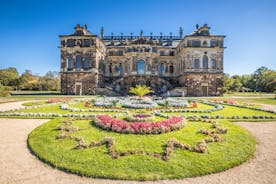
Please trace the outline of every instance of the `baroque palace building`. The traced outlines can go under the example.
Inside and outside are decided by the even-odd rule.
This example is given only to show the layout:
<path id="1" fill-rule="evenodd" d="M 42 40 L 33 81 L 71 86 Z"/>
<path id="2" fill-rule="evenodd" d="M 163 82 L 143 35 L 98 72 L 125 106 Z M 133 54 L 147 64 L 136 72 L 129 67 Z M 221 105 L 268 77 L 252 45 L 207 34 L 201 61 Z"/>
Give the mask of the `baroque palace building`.
<path id="1" fill-rule="evenodd" d="M 161 32 L 158 37 L 151 34 L 145 36 L 141 30 L 140 35 L 136 36 L 132 33 L 128 36 L 124 36 L 122 32 L 119 36 L 114 36 L 112 32 L 110 36 L 105 36 L 103 26 L 101 29 L 101 35 L 99 36 L 90 32 L 85 24 L 84 26 L 77 25 L 73 34 L 60 36 L 61 42 L 60 48 L 61 52 L 61 90 L 62 94 L 74 95 L 105 94 L 118 93 L 123 94 L 127 94 L 130 87 L 140 84 L 146 85 L 151 87 L 155 94 L 160 94 L 164 93 L 173 94 L 173 93 L 184 96 L 217 96 L 222 95 L 223 81 L 223 72 L 224 40 L 225 36 L 221 35 L 214 35 L 210 33 L 208 25 L 206 23 L 201 27 L 197 25 L 193 33 L 183 36 L 183 30 L 180 26 L 179 36 L 173 36 L 171 32 L 168 36 L 164 36 Z"/>

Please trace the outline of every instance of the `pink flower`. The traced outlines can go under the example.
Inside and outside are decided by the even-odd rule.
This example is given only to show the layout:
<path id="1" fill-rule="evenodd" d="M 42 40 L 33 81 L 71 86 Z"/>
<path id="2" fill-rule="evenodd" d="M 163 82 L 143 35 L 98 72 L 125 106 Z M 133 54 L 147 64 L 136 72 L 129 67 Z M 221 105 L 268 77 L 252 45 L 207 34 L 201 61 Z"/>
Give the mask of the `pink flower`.
<path id="1" fill-rule="evenodd" d="M 137 134 L 142 133 L 140 134 L 148 133 L 146 134 L 152 133 L 156 134 L 157 133 L 163 133 L 175 130 L 177 130 L 184 126 L 184 118 L 182 117 L 172 117 L 169 119 L 159 122 L 136 122 L 130 123 L 126 121 L 122 120 L 115 119 L 108 115 L 99 115 L 96 120 L 96 126 L 98 126 L 106 130 L 111 130 L 116 132 L 127 133 L 135 133 Z"/>

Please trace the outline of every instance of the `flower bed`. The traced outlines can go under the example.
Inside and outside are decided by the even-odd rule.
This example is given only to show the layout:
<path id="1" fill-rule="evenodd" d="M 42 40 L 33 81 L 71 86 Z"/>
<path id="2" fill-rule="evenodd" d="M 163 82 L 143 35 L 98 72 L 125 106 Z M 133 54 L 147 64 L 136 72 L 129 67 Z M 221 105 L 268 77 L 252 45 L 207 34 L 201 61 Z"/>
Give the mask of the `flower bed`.
<path id="1" fill-rule="evenodd" d="M 127 99 L 123 101 L 122 102 L 122 106 L 127 108 L 140 109 L 147 109 L 154 108 L 158 106 L 158 104 L 150 100 L 131 100 Z"/>
<path id="2" fill-rule="evenodd" d="M 185 120 L 183 117 L 179 117 L 175 116 L 163 121 L 159 122 L 151 122 L 153 123 L 145 122 L 136 122 L 130 123 L 126 121 L 122 120 L 115 119 L 108 115 L 100 115 L 95 118 L 95 125 L 105 130 L 112 131 L 120 133 L 144 134 L 158 134 L 165 133 L 183 128 L 185 125 Z"/>
<path id="3" fill-rule="evenodd" d="M 71 98 L 51 98 L 53 99 L 49 99 L 48 98 L 47 103 L 55 103 L 62 102 L 66 102 L 71 100 Z"/>
<path id="4" fill-rule="evenodd" d="M 170 99 L 161 100 L 157 100 L 156 103 L 159 105 L 165 106 L 168 105 L 170 107 L 188 107 L 189 104 L 187 100 L 176 99 L 172 99 L 168 98 Z"/>

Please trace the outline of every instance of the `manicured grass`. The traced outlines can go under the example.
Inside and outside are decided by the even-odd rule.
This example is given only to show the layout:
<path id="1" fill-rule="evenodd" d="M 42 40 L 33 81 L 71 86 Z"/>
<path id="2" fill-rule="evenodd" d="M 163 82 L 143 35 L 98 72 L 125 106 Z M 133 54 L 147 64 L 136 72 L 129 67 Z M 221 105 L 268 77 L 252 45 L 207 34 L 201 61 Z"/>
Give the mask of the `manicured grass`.
<path id="1" fill-rule="evenodd" d="M 163 113 L 166 114 L 170 115 L 172 114 L 183 115 L 187 116 L 196 115 L 200 115 L 204 114 L 209 115 L 218 115 L 226 117 L 237 116 L 275 116 L 276 114 L 274 113 L 266 112 L 259 110 L 253 110 L 245 108 L 241 108 L 227 105 L 224 105 L 224 109 L 217 111 L 216 111 L 209 113 L 193 113 L 189 112 L 185 113 L 186 112 L 176 113 Z"/>
<path id="2" fill-rule="evenodd" d="M 233 92 L 231 93 L 226 93 L 222 95 L 225 97 L 229 97 L 233 96 L 240 97 L 240 96 L 247 97 L 255 97 L 270 96 L 275 96 L 271 93 L 259 92 L 243 92 L 245 93 L 241 92 Z"/>
<path id="3" fill-rule="evenodd" d="M 267 104 L 276 105 L 276 99 L 274 98 L 250 98 L 246 99 L 243 100 L 254 103 Z"/>
<path id="4" fill-rule="evenodd" d="M 33 102 L 28 102 L 21 104 L 24 106 L 34 106 L 47 104 L 47 101 L 35 101 Z"/>
<path id="5" fill-rule="evenodd" d="M 141 180 L 176 179 L 204 175 L 217 172 L 222 171 L 235 166 L 249 159 L 253 154 L 255 150 L 255 140 L 249 132 L 238 126 L 228 121 L 221 121 L 221 125 L 229 130 L 227 134 L 219 135 L 224 138 L 223 142 L 208 143 L 207 153 L 197 153 L 176 149 L 170 158 L 167 162 L 154 157 L 143 155 L 133 155 L 112 159 L 107 152 L 106 146 L 102 146 L 79 150 L 73 149 L 77 143 L 76 141 L 67 139 L 55 139 L 60 132 L 57 127 L 62 124 L 63 119 L 54 119 L 47 123 L 42 125 L 34 130 L 30 135 L 28 140 L 30 148 L 43 160 L 57 168 L 83 175 L 92 177 L 118 179 Z M 170 138 L 176 138 L 183 143 L 194 145 L 207 136 L 197 132 L 204 127 L 211 130 L 211 124 L 200 122 L 188 122 L 185 128 L 178 131 L 156 135 L 147 135 L 121 134 L 112 132 L 108 132 L 95 127 L 92 121 L 86 120 L 73 121 L 73 126 L 77 126 L 81 129 L 77 132 L 72 134 L 74 136 L 82 136 L 87 143 L 94 140 L 98 141 L 108 136 L 115 138 L 115 149 L 118 151 L 125 151 L 133 149 L 143 150 L 151 152 L 164 153 L 166 141 Z"/>

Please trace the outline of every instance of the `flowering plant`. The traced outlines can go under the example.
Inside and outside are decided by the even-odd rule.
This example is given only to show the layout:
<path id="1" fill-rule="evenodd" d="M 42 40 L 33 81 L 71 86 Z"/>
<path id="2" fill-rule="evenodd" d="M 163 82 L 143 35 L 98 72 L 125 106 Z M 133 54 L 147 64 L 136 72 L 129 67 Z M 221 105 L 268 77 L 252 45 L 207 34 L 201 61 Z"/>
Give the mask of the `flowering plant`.
<path id="1" fill-rule="evenodd" d="M 143 134 L 158 134 L 165 133 L 183 128 L 185 125 L 185 120 L 183 117 L 179 117 L 175 116 L 170 118 L 171 119 L 164 120 L 160 122 L 136 122 L 130 123 L 124 120 L 115 119 L 108 115 L 98 115 L 95 119 L 95 125 L 105 130 L 107 130 L 122 133 Z"/>
<path id="2" fill-rule="evenodd" d="M 47 103 L 53 103 L 62 102 L 66 102 L 72 99 L 68 98 L 51 98 L 53 99 L 49 99 L 48 98 Z"/>

